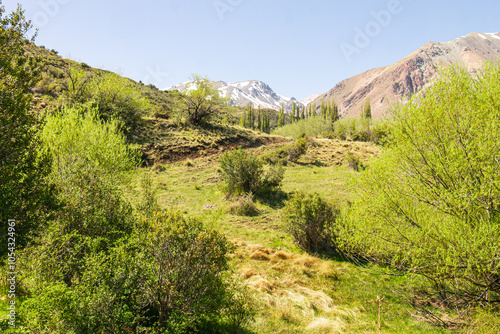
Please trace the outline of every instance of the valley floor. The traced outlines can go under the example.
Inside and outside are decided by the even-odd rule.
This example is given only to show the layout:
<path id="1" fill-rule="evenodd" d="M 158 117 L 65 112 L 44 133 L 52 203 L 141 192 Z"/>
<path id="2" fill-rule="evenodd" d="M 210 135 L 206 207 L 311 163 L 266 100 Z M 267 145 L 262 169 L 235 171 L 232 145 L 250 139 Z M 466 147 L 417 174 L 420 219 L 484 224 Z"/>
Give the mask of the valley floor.
<path id="1" fill-rule="evenodd" d="M 410 289 L 410 279 L 406 277 L 384 275 L 374 267 L 358 266 L 340 256 L 328 258 L 306 254 L 295 246 L 290 236 L 280 228 L 280 211 L 289 195 L 296 191 L 317 192 L 326 199 L 343 202 L 349 199 L 349 180 L 358 173 L 347 167 L 346 157 L 349 151 L 365 163 L 378 154 L 380 148 L 372 144 L 331 140 L 317 140 L 317 145 L 313 147 L 295 164 L 287 164 L 283 184 L 284 198 L 269 202 L 258 202 L 259 214 L 251 217 L 236 216 L 229 213 L 231 202 L 226 200 L 220 189 L 220 177 L 217 171 L 218 159 L 215 155 L 202 157 L 192 160 L 174 162 L 152 168 L 142 168 L 134 172 L 132 187 L 127 192 L 127 196 L 133 203 L 138 201 L 140 194 L 140 178 L 142 173 L 151 173 L 158 190 L 158 200 L 163 207 L 173 206 L 186 214 L 199 217 L 206 223 L 223 232 L 235 246 L 231 261 L 233 272 L 246 286 L 255 303 L 257 312 L 254 321 L 245 328 L 246 333 L 378 333 L 378 297 L 382 297 L 381 308 L 381 329 L 383 333 L 443 333 L 448 332 L 418 319 L 417 313 L 402 297 L 402 291 Z M 279 143 L 252 149 L 258 154 L 271 150 Z"/>

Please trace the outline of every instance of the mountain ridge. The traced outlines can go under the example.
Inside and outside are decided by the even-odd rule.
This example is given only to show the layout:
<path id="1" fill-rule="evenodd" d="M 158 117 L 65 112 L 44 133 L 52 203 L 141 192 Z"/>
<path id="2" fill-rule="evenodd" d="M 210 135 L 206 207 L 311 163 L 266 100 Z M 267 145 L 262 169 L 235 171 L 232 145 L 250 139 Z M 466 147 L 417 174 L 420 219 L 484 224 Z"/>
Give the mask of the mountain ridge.
<path id="1" fill-rule="evenodd" d="M 373 117 L 381 117 L 388 116 L 387 112 L 392 105 L 427 86 L 437 74 L 437 70 L 441 66 L 459 62 L 467 66 L 470 72 L 477 71 L 488 60 L 494 61 L 500 59 L 500 33 L 480 33 L 474 32 L 447 42 L 429 42 L 400 60 L 393 64 L 372 69 L 341 81 L 330 90 L 316 98 L 313 103 L 320 105 L 322 100 L 328 101 L 335 100 L 340 108 L 340 115 L 345 116 L 355 116 L 361 114 L 361 109 L 367 98 L 370 98 Z"/>
<path id="2" fill-rule="evenodd" d="M 294 102 L 297 104 L 303 105 L 293 97 L 285 97 L 275 92 L 270 86 L 263 82 L 258 80 L 247 80 L 228 83 L 224 81 L 215 81 L 213 82 L 215 86 L 219 91 L 222 96 L 228 98 L 231 105 L 238 106 L 246 106 L 250 102 L 255 109 L 259 107 L 266 109 L 272 109 L 279 110 L 283 104 L 287 111 L 291 110 Z M 189 81 L 178 85 L 170 87 L 164 90 L 177 90 L 180 92 L 184 92 L 192 81 Z"/>

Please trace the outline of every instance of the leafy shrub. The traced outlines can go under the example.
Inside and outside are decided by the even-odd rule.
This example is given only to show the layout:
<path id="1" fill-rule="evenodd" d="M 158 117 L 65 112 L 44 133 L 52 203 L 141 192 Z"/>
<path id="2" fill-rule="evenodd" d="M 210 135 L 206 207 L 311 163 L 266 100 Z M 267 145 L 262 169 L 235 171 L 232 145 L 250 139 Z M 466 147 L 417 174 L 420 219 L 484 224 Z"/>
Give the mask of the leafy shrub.
<path id="1" fill-rule="evenodd" d="M 142 298 L 142 304 L 156 321 L 155 326 L 181 332 L 199 327 L 203 323 L 215 323 L 229 313 L 235 314 L 236 308 L 240 308 L 242 316 L 247 317 L 246 313 L 241 311 L 245 306 L 236 296 L 225 274 L 229 267 L 227 253 L 232 247 L 225 237 L 215 231 L 204 228 L 200 221 L 186 219 L 176 212 L 158 212 L 149 218 L 145 218 L 139 223 L 141 227 L 134 239 L 140 251 L 140 273 L 144 275 L 145 283 L 140 287 Z"/>
<path id="2" fill-rule="evenodd" d="M 39 123 L 36 117 L 36 113 L 31 112 L 31 107 L 32 100 L 31 89 L 40 78 L 38 74 L 42 62 L 24 49 L 26 44 L 34 41 L 28 37 L 28 32 L 32 27 L 31 23 L 27 21 L 20 7 L 6 16 L 5 9 L 0 3 L 0 47 L 1 51 L 0 64 L 0 200 L 0 231 L 0 244 L 7 245 L 7 227 L 8 219 L 16 219 L 16 247 L 20 248 L 25 246 L 29 241 L 31 234 L 43 229 L 48 216 L 54 207 L 53 190 L 47 182 L 47 176 L 50 172 L 50 159 L 42 148 L 38 139 L 37 131 Z M 0 257 L 6 256 L 7 248 L 3 246 L 0 250 Z"/>
<path id="3" fill-rule="evenodd" d="M 50 177 L 57 189 L 62 208 L 58 213 L 58 218 L 63 224 L 65 232 L 77 231 L 83 235 L 97 237 L 97 236 L 115 239 L 119 236 L 117 232 L 131 231 L 131 206 L 122 199 L 119 186 L 124 180 L 124 172 L 133 168 L 137 162 L 137 153 L 128 147 L 123 136 L 119 131 L 119 124 L 111 119 L 107 124 L 99 120 L 95 109 L 86 110 L 81 108 L 66 108 L 60 113 L 48 116 L 41 134 L 41 139 L 53 158 L 53 170 Z"/>
<path id="4" fill-rule="evenodd" d="M 221 169 L 222 169 L 221 175 L 226 185 L 226 192 L 230 195 L 238 195 L 244 193 L 254 192 L 260 188 L 263 171 L 263 163 L 252 153 L 239 148 L 239 149 L 224 153 L 219 159 Z"/>
<path id="5" fill-rule="evenodd" d="M 332 249 L 335 245 L 334 229 L 340 213 L 336 207 L 322 199 L 318 193 L 307 194 L 300 192 L 292 197 L 286 204 L 282 213 L 282 220 L 285 230 L 292 235 L 298 246 L 305 250 L 315 252 Z"/>
<path id="6" fill-rule="evenodd" d="M 137 229 L 125 238 L 110 245 L 105 238 L 89 238 L 76 233 L 62 234 L 56 229 L 49 231 L 37 247 L 32 248 L 23 262 L 21 279 L 29 294 L 21 305 L 22 325 L 41 333 L 99 333 L 103 332 L 126 333 L 133 331 L 145 333 L 166 333 L 207 332 L 221 326 L 235 329 L 252 315 L 251 306 L 243 290 L 228 278 L 228 252 L 232 247 L 225 237 L 213 230 L 205 228 L 199 221 L 187 219 L 176 212 L 154 212 L 150 217 L 142 216 L 137 223 Z M 67 276 L 69 269 L 73 274 Z"/>
<path id="7" fill-rule="evenodd" d="M 500 299 L 500 287 L 498 280 L 500 273 L 500 245 L 497 241 L 500 237 L 500 170 L 498 165 L 500 134 L 500 65 L 486 65 L 475 79 L 464 69 L 454 66 L 441 70 L 439 79 L 426 91 L 413 97 L 407 104 L 395 110 L 387 141 L 387 148 L 380 158 L 373 162 L 367 172 L 357 178 L 355 198 L 341 233 L 344 248 L 378 262 L 389 264 L 396 268 L 422 277 L 428 282 L 431 294 L 439 297 L 449 305 L 464 306 L 472 304 L 487 304 Z"/>
<path id="8" fill-rule="evenodd" d="M 156 195 L 157 194 L 157 190 L 153 184 L 153 179 L 149 173 L 143 173 L 141 179 L 141 188 L 142 192 L 141 201 L 137 209 L 143 213 L 144 215 L 148 216 L 152 215 L 156 211 L 160 211 L 160 206 L 158 203 Z"/>
<path id="9" fill-rule="evenodd" d="M 293 162 L 297 162 L 300 157 L 307 152 L 307 142 L 305 137 L 301 137 L 296 140 L 295 144 L 288 149 L 288 160 Z"/>
<path id="10" fill-rule="evenodd" d="M 341 137 L 337 135 L 336 136 L 335 132 L 331 131 L 325 131 L 320 135 L 324 138 L 330 139 L 339 138 Z"/>
<path id="11" fill-rule="evenodd" d="M 225 184 L 224 186 L 226 193 L 230 196 L 234 195 L 247 194 L 251 192 L 261 197 L 266 197 L 280 189 L 283 178 L 284 171 L 281 166 L 271 167 L 266 173 L 264 170 L 263 162 L 251 152 L 250 153 L 240 148 L 239 149 L 224 153 L 219 159 L 222 178 Z"/>

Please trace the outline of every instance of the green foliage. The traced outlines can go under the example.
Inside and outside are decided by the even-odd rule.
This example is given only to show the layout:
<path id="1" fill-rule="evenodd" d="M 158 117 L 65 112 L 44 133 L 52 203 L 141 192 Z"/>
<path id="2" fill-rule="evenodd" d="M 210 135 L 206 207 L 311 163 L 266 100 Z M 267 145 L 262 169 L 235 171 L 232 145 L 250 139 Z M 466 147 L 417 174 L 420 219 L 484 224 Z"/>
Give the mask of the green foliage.
<path id="1" fill-rule="evenodd" d="M 153 214 L 153 212 L 161 210 L 157 200 L 156 193 L 157 189 L 153 186 L 153 179 L 149 173 L 143 173 L 141 180 L 141 187 L 142 193 L 141 202 L 138 207 L 138 210 L 142 212 L 144 215 L 149 216 Z"/>
<path id="2" fill-rule="evenodd" d="M 371 109 L 370 99 L 368 97 L 365 102 L 364 106 L 362 106 L 361 115 L 362 118 L 368 119 L 372 118 Z"/>
<path id="3" fill-rule="evenodd" d="M 209 122 L 213 117 L 217 116 L 221 113 L 223 108 L 227 103 L 226 99 L 220 96 L 219 92 L 210 80 L 197 75 L 193 75 L 193 80 L 186 92 L 180 99 L 180 111 L 187 123 L 194 125 L 202 125 Z"/>
<path id="4" fill-rule="evenodd" d="M 465 328 L 464 332 L 469 333 L 495 334 L 500 332 L 500 314 L 498 309 L 493 309 L 488 307 L 484 308 L 478 307 L 471 310 L 472 317 L 472 321 Z"/>
<path id="5" fill-rule="evenodd" d="M 299 247 L 307 251 L 318 252 L 318 251 L 331 250 L 335 245 L 335 237 L 334 232 L 339 215 L 339 211 L 334 205 L 329 203 L 322 199 L 318 193 L 308 194 L 301 192 L 295 194 L 286 204 L 282 212 L 282 222 L 285 230 L 292 235 L 295 241 Z"/>
<path id="6" fill-rule="evenodd" d="M 27 40 L 27 34 L 31 28 L 31 23 L 25 20 L 24 13 L 19 6 L 11 15 L 6 15 L 0 0 L 0 123 L 1 127 L 0 136 L 0 231 L 7 231 L 7 219 L 16 219 L 16 247 L 21 248 L 29 241 L 31 233 L 36 233 L 43 225 L 51 211 L 55 206 L 52 189 L 46 181 L 46 177 L 50 170 L 50 159 L 40 146 L 37 132 L 38 121 L 30 111 L 31 95 L 30 89 L 38 79 L 38 73 L 39 59 L 31 56 L 25 51 L 26 44 L 33 42 Z M 0 241 L 1 245 L 7 245 L 7 233 L 0 233 Z M 7 253 L 7 248 L 3 247 L 0 251 L 0 257 Z"/>
<path id="7" fill-rule="evenodd" d="M 126 131 L 136 128 L 140 122 L 142 117 L 151 115 L 154 109 L 155 109 L 150 102 L 131 80 L 110 72 L 95 73 L 74 67 L 70 67 L 67 71 L 68 81 L 68 88 L 63 94 L 61 98 L 64 103 L 72 105 L 77 104 L 93 105 L 97 106 L 99 113 L 99 117 L 104 120 L 108 120 L 113 119 L 121 121 L 124 125 Z"/>
<path id="8" fill-rule="evenodd" d="M 219 157 L 222 177 L 226 187 L 226 191 L 228 195 L 238 195 L 244 193 L 248 193 L 256 191 L 260 187 L 263 170 L 263 163 L 252 153 L 239 148 L 239 149 L 226 152 Z"/>
<path id="9" fill-rule="evenodd" d="M 314 116 L 297 122 L 283 126 L 274 130 L 272 134 L 280 135 L 285 137 L 298 138 L 299 135 L 303 133 L 307 134 L 309 136 L 318 136 L 320 135 L 329 128 L 328 123 L 320 116 Z"/>
<path id="10" fill-rule="evenodd" d="M 498 303 L 500 299 L 500 287 L 497 280 L 500 274 L 499 246 L 500 228 L 500 171 L 498 159 L 500 155 L 500 98 L 500 65 L 487 64 L 475 80 L 465 69 L 454 66 L 442 70 L 440 78 L 427 91 L 413 97 L 406 106 L 400 106 L 395 112 L 388 139 L 389 148 L 360 178 L 355 192 L 356 196 L 342 234 L 343 248 L 381 262 L 390 264 L 396 268 L 425 277 L 436 294 L 449 304 L 463 305 L 481 303 Z"/>
<path id="11" fill-rule="evenodd" d="M 387 130 L 386 121 L 378 119 L 364 118 L 359 117 L 355 118 L 343 118 L 333 122 L 331 118 L 325 119 L 324 116 L 313 116 L 300 121 L 273 130 L 273 134 L 294 138 L 298 138 L 303 133 L 311 137 L 316 137 L 320 136 L 331 139 L 336 138 L 341 140 L 366 141 L 372 141 L 376 143 L 381 143 L 387 134 Z"/>
<path id="12" fill-rule="evenodd" d="M 187 329 L 203 331 L 200 327 L 205 323 L 214 323 L 229 313 L 235 314 L 235 308 L 243 308 L 245 304 L 238 301 L 225 274 L 228 269 L 228 262 L 227 253 L 232 247 L 223 235 L 204 227 L 199 221 L 187 219 L 175 212 L 158 212 L 149 218 L 145 218 L 139 223 L 140 229 L 134 239 L 137 246 L 140 251 L 139 272 L 145 276 L 145 282 L 138 288 L 141 292 L 142 304 L 156 321 L 155 326 L 168 329 L 174 332 L 185 333 Z M 241 312 L 242 316 L 246 316 L 245 312 Z"/>
<path id="13" fill-rule="evenodd" d="M 262 161 L 252 153 L 239 148 L 239 149 L 224 153 L 219 159 L 222 177 L 226 194 L 230 196 L 252 193 L 260 197 L 267 197 L 280 189 L 283 178 L 284 171 L 281 166 L 272 167 L 265 173 L 264 166 Z"/>
<path id="14" fill-rule="evenodd" d="M 58 173 L 71 165 L 78 159 L 101 169 L 104 174 L 117 180 L 123 176 L 121 173 L 134 167 L 138 162 L 138 152 L 130 149 L 123 135 L 120 131 L 120 122 L 113 119 L 103 122 L 99 116 L 99 112 L 96 108 L 68 107 L 59 112 L 55 113 L 46 117 L 44 126 L 41 135 L 43 142 L 54 158 L 54 173 Z"/>

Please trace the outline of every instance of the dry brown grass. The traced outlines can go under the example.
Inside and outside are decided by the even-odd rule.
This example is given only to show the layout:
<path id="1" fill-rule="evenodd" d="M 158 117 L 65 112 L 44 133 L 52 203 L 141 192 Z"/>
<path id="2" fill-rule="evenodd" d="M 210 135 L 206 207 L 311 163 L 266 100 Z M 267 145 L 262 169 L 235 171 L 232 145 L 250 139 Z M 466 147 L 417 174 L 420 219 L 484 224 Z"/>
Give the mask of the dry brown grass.
<path id="1" fill-rule="evenodd" d="M 335 139 L 331 140 L 327 139 L 322 139 L 317 141 L 319 146 L 310 147 L 306 155 L 303 156 L 300 161 L 307 163 L 312 163 L 315 161 L 320 161 L 328 166 L 335 165 L 341 165 L 347 163 L 347 156 L 350 151 L 355 152 L 355 155 L 365 162 L 369 161 L 372 157 L 377 156 L 380 152 L 380 148 L 371 143 L 359 142 L 354 142 L 340 141 Z"/>
<path id="2" fill-rule="evenodd" d="M 257 275 L 252 275 L 246 282 L 248 287 L 253 290 L 271 292 L 274 286 L 275 285 L 271 283 L 266 279 L 259 274 L 255 274 Z"/>
<path id="3" fill-rule="evenodd" d="M 330 261 L 323 260 L 307 254 L 295 254 L 281 250 L 277 251 L 271 248 L 258 245 L 247 245 L 243 242 L 233 241 L 233 245 L 238 245 L 237 252 L 243 255 L 238 271 L 239 276 L 245 283 L 248 289 L 256 296 L 262 309 L 266 309 L 268 316 L 298 328 L 302 328 L 304 332 L 319 333 L 340 333 L 346 330 L 346 322 L 359 318 L 359 312 L 354 309 L 343 308 L 335 304 L 333 299 L 328 293 L 328 287 L 312 282 L 322 279 L 326 282 L 337 276 L 339 272 Z"/>
<path id="4" fill-rule="evenodd" d="M 281 259 L 283 260 L 287 260 L 293 258 L 294 255 L 292 254 L 287 253 L 283 251 L 277 251 L 273 256 L 273 258 Z"/>
<path id="5" fill-rule="evenodd" d="M 315 332 L 324 333 L 344 333 L 346 326 L 345 322 L 339 318 L 330 319 L 328 318 L 321 317 L 319 318 L 314 318 L 306 328 L 306 330 Z"/>
<path id="6" fill-rule="evenodd" d="M 265 261 L 269 261 L 270 259 L 270 257 L 268 255 L 261 251 L 256 251 L 250 255 L 250 259 L 255 260 Z"/>

